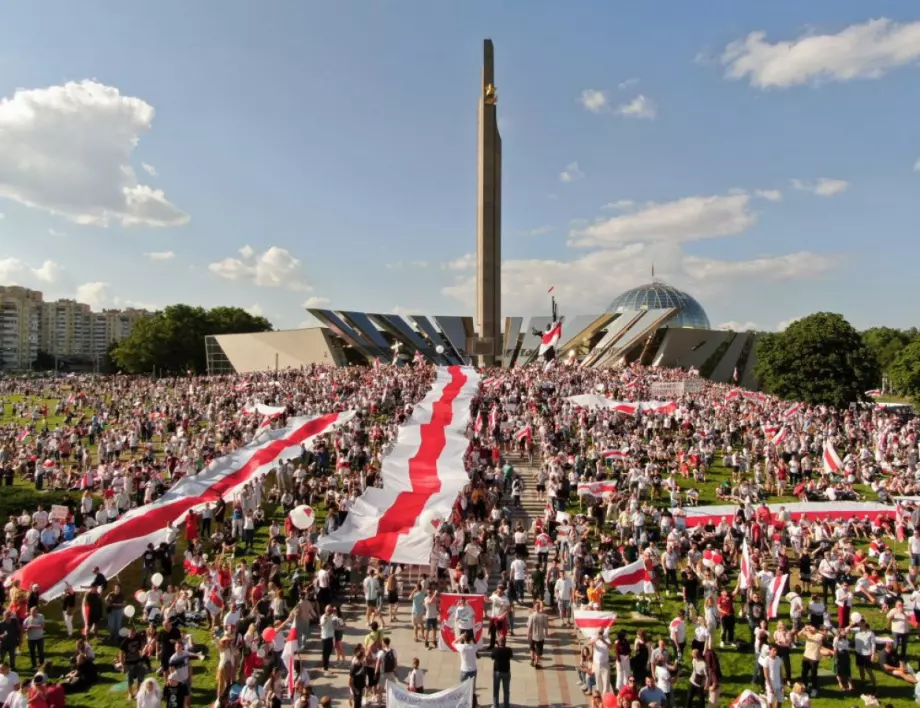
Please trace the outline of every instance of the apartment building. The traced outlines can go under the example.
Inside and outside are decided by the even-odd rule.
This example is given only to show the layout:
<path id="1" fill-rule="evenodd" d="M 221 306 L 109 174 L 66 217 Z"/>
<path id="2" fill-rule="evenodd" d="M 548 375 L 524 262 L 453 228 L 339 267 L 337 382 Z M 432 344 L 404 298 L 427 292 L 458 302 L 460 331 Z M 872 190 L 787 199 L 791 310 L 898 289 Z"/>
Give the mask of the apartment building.
<path id="1" fill-rule="evenodd" d="M 41 292 L 17 286 L 0 286 L 0 369 L 13 370 L 28 369 L 40 350 L 56 357 L 80 359 L 93 359 L 106 352 L 111 343 L 123 340 L 129 336 L 136 322 L 151 315 L 149 311 L 131 308 L 123 310 L 106 309 L 101 312 L 93 312 L 89 305 L 68 299 L 45 302 Z"/>
<path id="2" fill-rule="evenodd" d="M 40 346 L 41 322 L 43 296 L 41 292 L 18 286 L 0 286 L 0 369 L 18 369 L 27 368 L 37 355 Z"/>

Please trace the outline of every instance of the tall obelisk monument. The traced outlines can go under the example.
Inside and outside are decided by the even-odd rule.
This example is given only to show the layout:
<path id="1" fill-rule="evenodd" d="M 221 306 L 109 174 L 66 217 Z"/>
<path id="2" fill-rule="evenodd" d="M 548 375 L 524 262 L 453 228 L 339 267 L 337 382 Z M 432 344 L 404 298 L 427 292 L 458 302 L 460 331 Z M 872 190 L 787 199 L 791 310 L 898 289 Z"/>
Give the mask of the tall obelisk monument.
<path id="1" fill-rule="evenodd" d="M 479 366 L 499 365 L 503 346 L 501 335 L 501 141 L 497 121 L 497 95 L 494 76 L 494 48 L 491 40 L 485 39 L 484 44 L 482 83 L 478 114 L 478 177 L 477 200 L 477 341 L 475 351 L 479 356 Z"/>

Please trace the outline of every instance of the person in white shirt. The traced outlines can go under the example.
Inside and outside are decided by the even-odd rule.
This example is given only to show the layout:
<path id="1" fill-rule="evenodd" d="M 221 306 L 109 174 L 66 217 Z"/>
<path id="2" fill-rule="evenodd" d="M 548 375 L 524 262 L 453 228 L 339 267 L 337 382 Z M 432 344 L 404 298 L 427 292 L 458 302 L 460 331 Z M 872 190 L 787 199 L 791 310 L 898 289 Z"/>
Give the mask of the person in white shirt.
<path id="1" fill-rule="evenodd" d="M 407 688 L 410 692 L 419 693 L 424 693 L 425 671 L 420 668 L 420 663 L 418 658 L 413 658 L 412 663 L 412 668 L 409 673 L 406 680 Z"/>
<path id="2" fill-rule="evenodd" d="M 610 642 L 603 629 L 598 628 L 596 635 L 588 641 L 588 645 L 593 649 L 593 667 L 597 690 L 603 695 L 612 692 L 610 677 L 610 651 L 611 647 Z"/>
<path id="3" fill-rule="evenodd" d="M 160 708 L 162 697 L 162 692 L 160 687 L 154 678 L 147 678 L 141 684 L 136 697 L 136 704 L 137 708 Z"/>
<path id="4" fill-rule="evenodd" d="M 560 571 L 559 577 L 556 581 L 554 587 L 554 595 L 556 600 L 560 618 L 562 621 L 563 626 L 571 626 L 571 606 L 574 593 L 574 585 L 572 580 L 564 571 Z"/>
<path id="5" fill-rule="evenodd" d="M 507 633 L 509 627 L 508 618 L 511 607 L 510 601 L 504 593 L 504 585 L 498 584 L 496 591 L 489 597 L 490 605 L 490 626 L 489 630 L 490 638 L 489 650 L 494 649 L 498 635 L 504 637 Z"/>
<path id="6" fill-rule="evenodd" d="M 778 655 L 776 645 L 771 645 L 764 663 L 763 670 L 767 699 L 772 708 L 778 708 L 784 702 L 783 689 L 783 664 L 782 660 Z"/>
<path id="7" fill-rule="evenodd" d="M 510 566 L 510 571 L 515 593 L 515 598 L 518 604 L 524 605 L 525 581 L 526 581 L 527 569 L 526 563 L 521 556 L 517 556 Z"/>
<path id="8" fill-rule="evenodd" d="M 862 618 L 854 636 L 855 651 L 856 657 L 856 664 L 859 670 L 860 680 L 865 683 L 865 673 L 868 672 L 873 688 L 872 693 L 875 693 L 876 680 L 873 669 L 873 663 L 872 659 L 876 649 L 876 638 L 874 633 L 868 626 L 866 619 Z"/>
<path id="9" fill-rule="evenodd" d="M 914 529 L 913 535 L 908 540 L 908 549 L 910 557 L 910 565 L 913 567 L 920 567 L 920 527 Z"/>
<path id="10" fill-rule="evenodd" d="M 17 673 L 11 671 L 8 664 L 5 662 L 0 665 L 0 706 L 15 691 L 20 684 L 20 679 Z"/>
<path id="11" fill-rule="evenodd" d="M 473 691 L 475 695 L 476 684 L 475 684 L 477 673 L 477 656 L 478 648 L 474 640 L 469 640 L 467 634 L 458 640 L 455 645 L 460 659 L 460 683 L 467 680 L 472 679 L 474 683 Z"/>

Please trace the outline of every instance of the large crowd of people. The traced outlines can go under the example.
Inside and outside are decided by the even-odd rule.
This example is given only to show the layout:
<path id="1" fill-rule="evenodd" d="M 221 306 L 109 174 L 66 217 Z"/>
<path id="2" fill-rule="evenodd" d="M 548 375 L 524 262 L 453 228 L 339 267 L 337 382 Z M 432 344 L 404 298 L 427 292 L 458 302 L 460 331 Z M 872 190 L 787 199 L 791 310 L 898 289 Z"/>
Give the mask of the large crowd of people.
<path id="1" fill-rule="evenodd" d="M 650 401 L 654 384 L 696 381 L 695 373 L 638 367 L 597 370 L 559 365 L 483 371 L 483 383 L 472 409 L 466 465 L 471 479 L 434 539 L 430 567 L 415 570 L 316 550 L 317 536 L 337 529 L 361 492 L 379 482 L 380 461 L 434 378 L 429 366 L 325 367 L 261 374 L 160 379 L 90 376 L 0 380 L 0 484 L 34 489 L 35 507 L 9 510 L 0 567 L 6 580 L 32 559 L 163 495 L 181 479 L 293 418 L 355 409 L 358 415 L 224 501 L 195 510 L 159 547 L 149 547 L 131 571 L 109 579 L 99 572 L 89 588 L 69 588 L 54 606 L 41 601 L 41 588 L 0 584 L 0 701 L 4 707 L 64 705 L 67 695 L 93 690 L 102 672 L 120 671 L 138 708 L 203 704 L 310 708 L 335 704 L 310 679 L 344 665 L 352 706 L 384 701 L 386 680 L 400 680 L 411 692 L 444 687 L 425 685 L 424 656 L 399 656 L 386 628 L 409 626 L 420 647 L 436 649 L 439 639 L 438 593 L 455 592 L 486 597 L 484 640 L 475 642 L 472 612 L 455 611 L 459 681 L 476 679 L 484 655 L 493 661 L 494 705 L 509 706 L 511 635 L 525 633 L 531 666 L 542 667 L 547 641 L 573 631 L 573 617 L 582 609 L 624 608 L 636 597 L 614 596 L 602 574 L 642 559 L 652 585 L 640 608 L 660 621 L 643 625 L 626 620 L 585 637 L 570 665 L 591 706 L 727 705 L 736 695 L 723 695 L 722 665 L 744 654 L 753 689 L 771 704 L 808 708 L 812 697 L 854 694 L 909 697 L 917 684 L 912 637 L 920 614 L 920 508 L 892 501 L 918 493 L 918 420 L 903 412 L 867 406 L 836 410 L 738 393 L 733 387 L 705 382 L 661 413 L 639 415 L 577 406 L 569 397 L 591 393 L 629 401 Z M 764 503 L 795 499 L 813 501 L 863 500 L 892 502 L 890 516 L 796 519 Z M 75 641 L 70 666 L 48 665 L 44 636 L 58 627 Z M 706 503 L 733 504 L 735 512 L 720 520 L 688 527 L 687 508 Z M 303 503 L 315 508 L 321 523 L 300 531 L 287 513 Z M 767 603 L 773 577 L 788 575 L 778 617 Z M 841 455 L 840 470 L 827 471 L 821 456 L 827 442 Z M 344 641 L 347 624 L 369 630 L 357 646 Z M 527 516 L 521 499 L 536 495 L 544 514 Z M 213 695 L 194 688 L 204 672 L 213 673 Z M 98 664 L 96 649 L 114 648 L 114 666 Z M 271 419 L 257 413 L 256 403 L 285 410 Z M 293 626 L 298 644 L 290 663 L 286 637 Z M 604 492 L 578 495 L 578 488 L 597 481 Z M 819 676 L 819 668 L 833 663 L 836 682 Z M 742 548 L 749 548 L 750 567 L 742 573 Z M 60 613 L 61 625 L 45 622 L 49 612 Z"/>

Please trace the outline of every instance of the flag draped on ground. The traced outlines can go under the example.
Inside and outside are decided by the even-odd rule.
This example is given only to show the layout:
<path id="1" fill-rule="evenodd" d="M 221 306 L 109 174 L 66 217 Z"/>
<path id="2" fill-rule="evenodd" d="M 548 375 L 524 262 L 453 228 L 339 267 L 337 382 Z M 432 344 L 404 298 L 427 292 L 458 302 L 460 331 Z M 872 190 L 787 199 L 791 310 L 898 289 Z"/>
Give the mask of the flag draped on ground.
<path id="1" fill-rule="evenodd" d="M 316 546 L 322 550 L 380 559 L 388 562 L 427 565 L 433 544 L 432 533 L 423 521 L 427 517 L 448 517 L 461 490 L 469 481 L 464 462 L 468 441 L 465 434 L 470 418 L 470 403 L 478 392 L 480 377 L 472 367 L 438 367 L 435 382 L 426 397 L 416 406 L 410 419 L 400 427 L 394 448 L 382 461 L 383 488 L 369 487 L 353 504 L 342 526 L 331 534 L 319 538 Z"/>
<path id="2" fill-rule="evenodd" d="M 99 526 L 82 534 L 51 552 L 37 557 L 15 573 L 11 579 L 19 581 L 21 588 L 37 584 L 44 600 L 50 601 L 62 594 L 67 584 L 77 588 L 87 587 L 94 578 L 93 568 L 97 566 L 105 576 L 112 577 L 142 555 L 149 542 L 157 545 L 167 538 L 167 525 L 181 523 L 189 510 L 208 503 L 214 504 L 220 497 L 228 501 L 249 481 L 269 473 L 280 461 L 300 456 L 302 445 L 350 420 L 355 413 L 347 412 L 311 418 L 292 419 L 284 429 L 268 431 L 255 442 L 217 459 L 197 475 L 184 478 L 167 493 L 152 503 L 131 510 L 112 523 Z"/>
<path id="3" fill-rule="evenodd" d="M 767 505 L 772 515 L 782 510 L 789 513 L 791 520 L 796 521 L 802 518 L 810 520 L 830 518 L 840 518 L 867 517 L 874 519 L 883 516 L 895 516 L 895 507 L 877 502 L 859 502 L 838 501 L 834 502 L 799 502 L 784 504 L 773 504 Z M 682 510 L 688 528 L 710 523 L 717 524 L 724 518 L 730 521 L 738 509 L 738 505 L 712 505 L 686 508 Z"/>
<path id="4" fill-rule="evenodd" d="M 585 637 L 590 638 L 594 637 L 599 629 L 606 630 L 615 624 L 616 620 L 616 613 L 608 611 L 597 611 L 576 609 L 573 613 L 574 621 L 575 625 Z"/>
<path id="5" fill-rule="evenodd" d="M 643 560 L 641 559 L 618 569 L 602 571 L 602 577 L 607 584 L 622 594 L 641 594 L 653 592 L 654 588 Z"/>
<path id="6" fill-rule="evenodd" d="M 461 632 L 468 629 L 473 631 L 475 643 L 479 644 L 482 636 L 485 613 L 485 598 L 481 595 L 464 595 L 448 593 L 440 595 L 439 603 L 440 625 L 438 648 L 445 651 L 457 651 L 455 644 Z M 462 596 L 466 599 L 466 604 L 461 606 L 459 601 Z"/>

